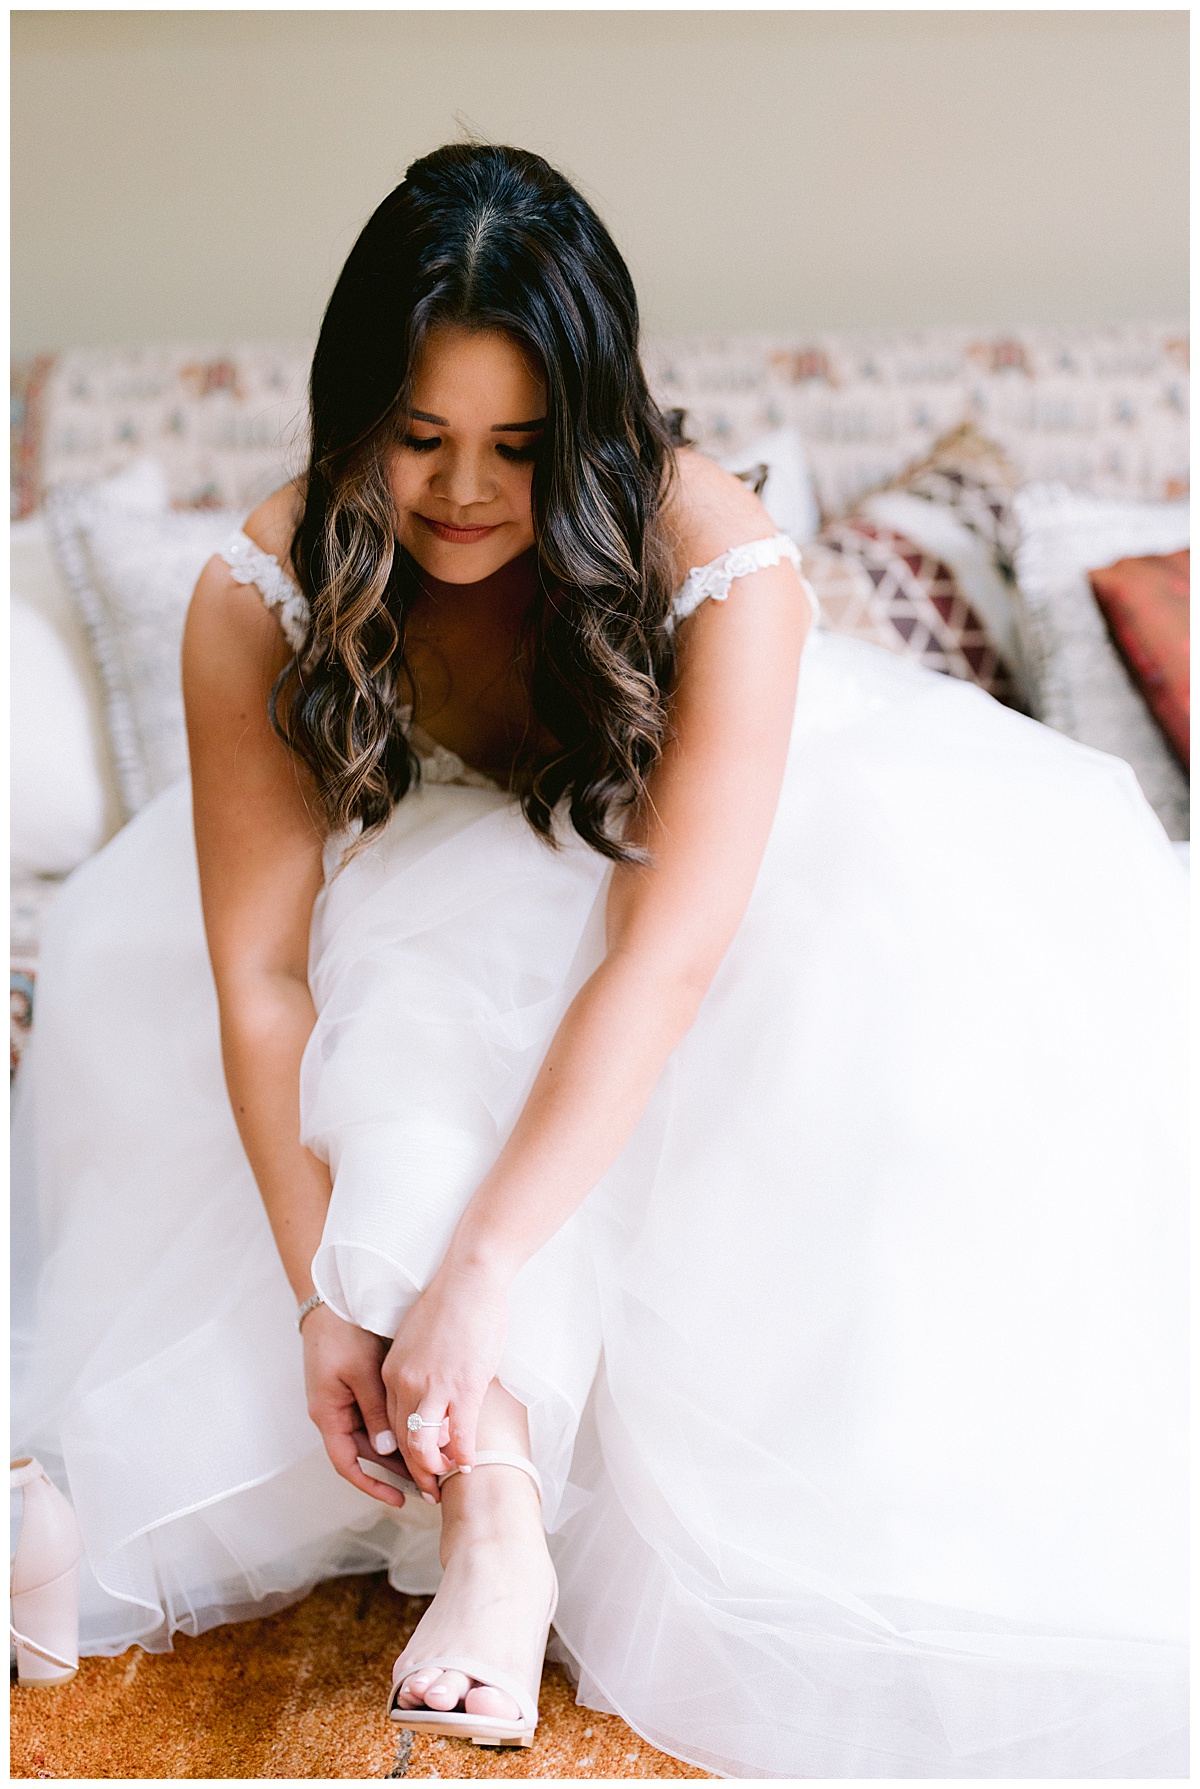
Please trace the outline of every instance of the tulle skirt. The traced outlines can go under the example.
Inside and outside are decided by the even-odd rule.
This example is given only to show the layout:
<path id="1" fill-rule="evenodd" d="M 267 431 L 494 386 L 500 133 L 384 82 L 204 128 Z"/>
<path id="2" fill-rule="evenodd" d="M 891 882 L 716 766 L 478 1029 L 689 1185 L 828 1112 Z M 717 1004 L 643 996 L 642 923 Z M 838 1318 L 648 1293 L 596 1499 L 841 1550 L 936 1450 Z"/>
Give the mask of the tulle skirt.
<path id="1" fill-rule="evenodd" d="M 555 1640 L 589 1706 L 615 1711 L 665 1751 L 731 1777 L 1165 1776 L 1185 1774 L 1185 876 L 1129 771 L 960 685 L 853 642 L 818 634 L 807 648 L 784 793 L 749 910 L 699 1012 L 612 1171 L 515 1280 L 501 1379 L 527 1406 L 561 1592 Z M 174 785 L 70 880 L 51 918 L 16 1126 L 16 1433 L 71 1493 L 86 1541 L 82 1650 L 110 1654 L 282 1606 L 325 1576 L 384 1566 L 399 1590 L 437 1587 L 437 1512 L 417 1500 L 391 1514 L 335 1476 L 305 1411 L 294 1304 L 228 1109 L 199 904 L 187 784 Z M 465 1202 L 508 1135 L 561 1013 L 602 957 L 606 864 L 566 832 L 551 851 L 502 792 L 428 782 L 404 800 L 379 839 L 341 869 L 335 842 L 313 924 L 310 977 L 319 1017 L 301 1069 L 301 1134 L 334 1170 L 334 1194 L 313 1274 L 331 1305 L 387 1336 L 433 1272 Z"/>

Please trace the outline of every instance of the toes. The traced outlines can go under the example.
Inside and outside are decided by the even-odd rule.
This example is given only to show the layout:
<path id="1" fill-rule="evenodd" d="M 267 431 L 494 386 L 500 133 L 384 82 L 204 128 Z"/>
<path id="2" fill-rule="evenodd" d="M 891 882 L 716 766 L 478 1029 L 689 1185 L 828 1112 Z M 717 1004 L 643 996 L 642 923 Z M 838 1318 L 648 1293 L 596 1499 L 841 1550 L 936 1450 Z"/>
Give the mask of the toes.
<path id="1" fill-rule="evenodd" d="M 471 1687 L 472 1680 L 461 1672 L 447 1670 L 437 1675 L 436 1679 L 424 1690 L 425 1705 L 442 1713 L 455 1709 L 467 1694 Z"/>
<path id="2" fill-rule="evenodd" d="M 498 1689 L 485 1685 L 477 1685 L 468 1692 L 465 1701 L 465 1710 L 471 1714 L 511 1720 L 520 1719 L 520 1709 L 512 1698 Z"/>
<path id="3" fill-rule="evenodd" d="M 441 1674 L 435 1670 L 426 1670 L 411 1675 L 404 1679 L 398 1699 L 399 1705 L 404 1708 L 411 1709 L 421 1706 L 427 1689 Z"/>

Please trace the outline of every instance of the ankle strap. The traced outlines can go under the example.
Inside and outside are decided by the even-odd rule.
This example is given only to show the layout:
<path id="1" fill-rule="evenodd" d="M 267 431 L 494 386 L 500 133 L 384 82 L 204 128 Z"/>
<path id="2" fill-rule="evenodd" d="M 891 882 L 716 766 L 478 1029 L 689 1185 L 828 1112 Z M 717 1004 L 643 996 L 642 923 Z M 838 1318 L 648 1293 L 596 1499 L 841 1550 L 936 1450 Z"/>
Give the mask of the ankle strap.
<path id="1" fill-rule="evenodd" d="M 530 1460 L 521 1456 L 496 1451 L 481 1451 L 476 1454 L 474 1463 L 476 1467 L 491 1464 L 501 1464 L 515 1467 L 527 1474 L 534 1483 L 540 1501 L 542 1497 L 542 1484 L 539 1473 Z M 447 1480 L 460 1472 L 460 1468 L 456 1466 L 439 1477 L 439 1484 L 444 1484 Z"/>

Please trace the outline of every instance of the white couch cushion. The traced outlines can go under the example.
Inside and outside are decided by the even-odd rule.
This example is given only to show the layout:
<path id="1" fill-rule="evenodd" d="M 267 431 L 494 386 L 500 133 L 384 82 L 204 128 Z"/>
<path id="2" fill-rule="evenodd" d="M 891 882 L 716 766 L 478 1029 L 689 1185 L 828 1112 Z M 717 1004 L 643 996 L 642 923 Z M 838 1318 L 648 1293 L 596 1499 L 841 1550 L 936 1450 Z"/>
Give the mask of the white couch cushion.
<path id="1" fill-rule="evenodd" d="M 12 525 L 10 537 L 11 599 L 10 717 L 11 869 L 18 878 L 66 874 L 107 840 L 121 823 L 123 812 L 107 738 L 103 690 L 91 656 L 87 636 L 53 556 L 43 515 Z"/>
<path id="2" fill-rule="evenodd" d="M 1190 543 L 1188 500 L 1165 503 L 1130 502 L 1087 495 L 1058 484 L 1030 484 L 1017 493 L 1014 501 L 1022 538 L 1016 554 L 1018 614 L 1033 697 L 1033 711 L 1040 720 L 1082 742 L 1127 760 L 1172 840 L 1186 840 L 1189 833 L 1189 785 L 1111 639 L 1086 574 L 1123 558 L 1179 551 Z"/>
<path id="3" fill-rule="evenodd" d="M 767 468 L 766 478 L 759 494 L 763 505 L 779 528 L 799 545 L 810 540 L 820 528 L 820 514 L 816 491 L 802 439 L 797 429 L 789 424 L 749 443 L 741 453 L 720 459 L 718 463 L 739 476 L 761 464 Z"/>

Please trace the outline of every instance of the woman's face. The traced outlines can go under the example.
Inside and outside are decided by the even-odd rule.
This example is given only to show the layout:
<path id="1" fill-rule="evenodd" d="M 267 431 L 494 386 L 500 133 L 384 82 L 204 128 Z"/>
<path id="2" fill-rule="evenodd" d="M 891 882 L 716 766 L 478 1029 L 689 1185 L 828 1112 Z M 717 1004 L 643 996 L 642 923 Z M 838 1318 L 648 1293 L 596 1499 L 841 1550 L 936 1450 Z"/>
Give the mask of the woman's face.
<path id="1" fill-rule="evenodd" d="M 466 584 L 481 580 L 526 551 L 534 542 L 531 490 L 534 456 L 545 429 L 546 386 L 515 343 L 502 333 L 443 326 L 429 332 L 419 359 L 403 439 L 389 456 L 389 480 L 397 512 L 397 539 L 422 568 L 441 581 Z"/>

